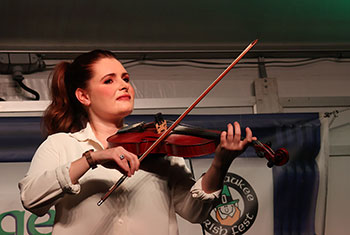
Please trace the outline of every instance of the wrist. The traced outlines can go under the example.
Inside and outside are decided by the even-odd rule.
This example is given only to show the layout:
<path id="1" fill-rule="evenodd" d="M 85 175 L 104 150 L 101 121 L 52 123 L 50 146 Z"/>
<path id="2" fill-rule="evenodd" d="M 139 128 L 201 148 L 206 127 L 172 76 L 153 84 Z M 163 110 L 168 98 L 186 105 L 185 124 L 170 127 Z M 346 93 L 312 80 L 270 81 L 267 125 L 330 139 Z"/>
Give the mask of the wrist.
<path id="1" fill-rule="evenodd" d="M 91 149 L 89 150 L 85 152 L 84 152 L 82 156 L 85 158 L 91 169 L 95 169 L 97 166 L 97 162 L 92 156 L 92 154 L 95 152 L 93 151 L 95 150 Z"/>

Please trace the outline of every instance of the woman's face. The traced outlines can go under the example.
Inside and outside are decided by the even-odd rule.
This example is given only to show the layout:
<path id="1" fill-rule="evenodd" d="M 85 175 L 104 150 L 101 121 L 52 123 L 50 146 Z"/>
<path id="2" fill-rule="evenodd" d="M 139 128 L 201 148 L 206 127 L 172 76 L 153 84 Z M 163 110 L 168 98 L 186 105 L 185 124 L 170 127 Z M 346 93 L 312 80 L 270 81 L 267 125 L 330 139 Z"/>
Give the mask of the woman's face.
<path id="1" fill-rule="evenodd" d="M 98 117 L 99 119 L 113 121 L 123 118 L 132 112 L 134 104 L 134 90 L 130 83 L 130 78 L 128 73 L 119 61 L 113 58 L 104 58 L 97 61 L 92 67 L 93 73 L 93 77 L 88 82 L 88 86 L 85 90 L 86 96 L 86 103 L 81 102 L 86 106 L 87 106 L 90 117 Z"/>

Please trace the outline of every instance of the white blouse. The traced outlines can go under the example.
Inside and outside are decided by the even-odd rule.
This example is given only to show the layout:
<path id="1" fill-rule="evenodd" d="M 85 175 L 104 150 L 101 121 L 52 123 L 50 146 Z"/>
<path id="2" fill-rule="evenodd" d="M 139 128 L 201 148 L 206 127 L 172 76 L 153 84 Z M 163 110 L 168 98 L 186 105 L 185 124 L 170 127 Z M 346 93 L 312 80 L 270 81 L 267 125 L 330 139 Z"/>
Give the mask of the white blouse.
<path id="1" fill-rule="evenodd" d="M 58 133 L 50 136 L 40 145 L 33 158 L 31 165 L 27 174 L 19 183 L 22 203 L 26 209 L 38 215 L 45 215 L 51 207 L 55 205 L 56 215 L 52 235 L 82 234 L 155 235 L 178 235 L 176 213 L 191 222 L 200 222 L 206 219 L 212 207 L 212 200 L 219 196 L 220 190 L 211 194 L 206 194 L 201 187 L 201 179 L 195 182 L 186 166 L 183 158 L 176 157 L 156 158 L 149 159 L 153 163 L 151 173 L 142 170 L 138 171 L 124 182 L 101 206 L 97 206 L 97 202 L 122 175 L 119 171 L 105 168 L 101 166 L 87 172 L 81 177 L 78 184 L 72 184 L 69 175 L 70 164 L 82 156 L 84 152 L 90 149 L 99 150 L 103 149 L 102 145 L 96 138 L 88 122 L 87 128 L 75 133 Z"/>

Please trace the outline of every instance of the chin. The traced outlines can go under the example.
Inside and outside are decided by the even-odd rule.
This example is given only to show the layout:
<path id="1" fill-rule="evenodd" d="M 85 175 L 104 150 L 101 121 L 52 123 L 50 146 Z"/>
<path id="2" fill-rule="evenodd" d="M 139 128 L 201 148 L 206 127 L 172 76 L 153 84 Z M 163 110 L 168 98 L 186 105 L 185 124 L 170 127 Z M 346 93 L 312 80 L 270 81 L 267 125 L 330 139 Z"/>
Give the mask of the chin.
<path id="1" fill-rule="evenodd" d="M 123 118 L 130 115 L 133 111 L 133 109 L 125 109 L 127 110 L 122 110 L 118 112 L 118 116 L 122 116 Z"/>

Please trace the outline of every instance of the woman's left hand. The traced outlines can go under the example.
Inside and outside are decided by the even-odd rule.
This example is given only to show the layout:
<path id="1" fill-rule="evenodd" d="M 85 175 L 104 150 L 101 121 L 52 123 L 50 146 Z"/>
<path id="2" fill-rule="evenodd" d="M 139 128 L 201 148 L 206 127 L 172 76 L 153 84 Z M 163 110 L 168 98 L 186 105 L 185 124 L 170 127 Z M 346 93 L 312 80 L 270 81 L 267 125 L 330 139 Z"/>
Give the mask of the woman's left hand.
<path id="1" fill-rule="evenodd" d="M 227 126 L 227 131 L 222 131 L 220 138 L 220 143 L 216 149 L 214 161 L 218 164 L 222 165 L 231 164 L 232 161 L 244 151 L 253 140 L 257 138 L 252 136 L 252 132 L 248 126 L 246 129 L 246 137 L 243 139 L 241 139 L 241 130 L 240 126 L 238 122 L 234 122 L 233 126 L 230 122 Z"/>

